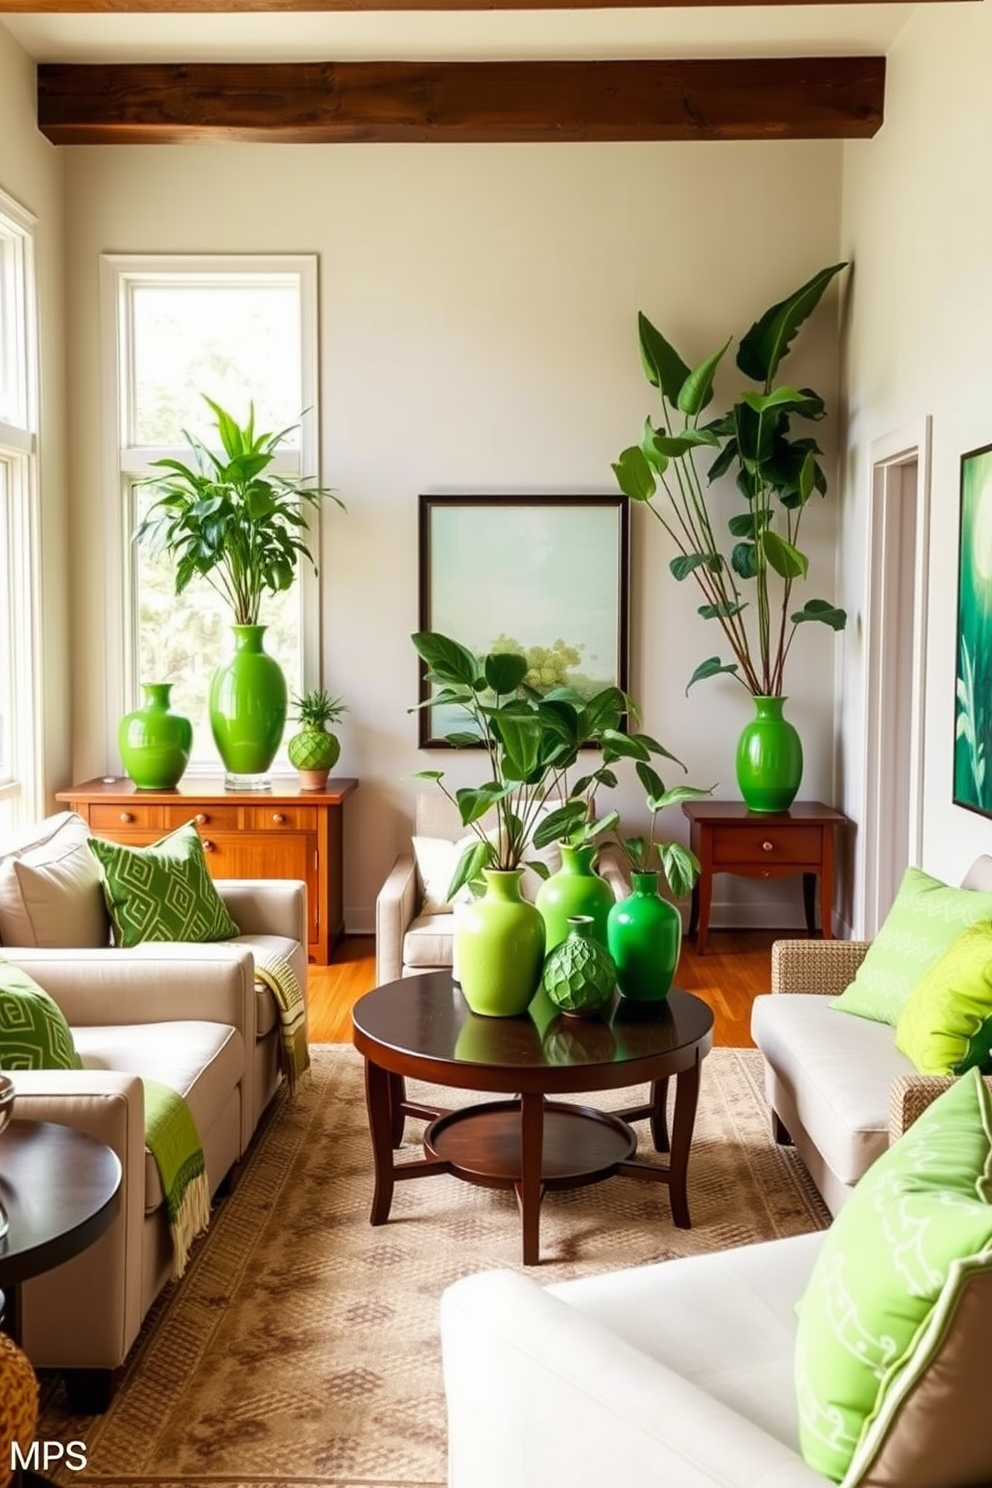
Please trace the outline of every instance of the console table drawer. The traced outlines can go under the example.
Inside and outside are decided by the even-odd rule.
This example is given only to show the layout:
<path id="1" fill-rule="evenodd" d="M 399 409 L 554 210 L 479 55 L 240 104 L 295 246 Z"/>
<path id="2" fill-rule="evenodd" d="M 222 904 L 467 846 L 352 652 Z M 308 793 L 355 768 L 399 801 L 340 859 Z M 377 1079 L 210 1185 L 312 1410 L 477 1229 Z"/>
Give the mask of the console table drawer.
<path id="1" fill-rule="evenodd" d="M 192 820 L 196 824 L 201 836 L 211 831 L 237 831 L 239 827 L 239 808 L 235 805 L 192 804 L 188 802 L 181 805 L 169 805 L 163 808 L 166 814 L 168 826 L 174 830 Z"/>
<path id="2" fill-rule="evenodd" d="M 820 864 L 822 852 L 822 829 L 817 827 L 779 829 L 772 825 L 726 829 L 716 828 L 713 833 L 712 860 L 715 869 L 731 866 L 754 866 L 758 868 L 769 868 L 777 865 Z"/>
<path id="3" fill-rule="evenodd" d="M 88 824 L 94 832 L 112 834 L 116 840 L 124 840 L 124 834 L 134 831 L 157 831 L 160 835 L 170 824 L 167 819 L 165 807 L 129 801 L 125 803 L 96 803 L 90 806 L 87 815 Z"/>
<path id="4" fill-rule="evenodd" d="M 252 830 L 291 831 L 317 831 L 317 808 L 310 806 L 296 806 L 279 804 L 275 805 L 254 807 L 246 810 L 246 826 Z"/>

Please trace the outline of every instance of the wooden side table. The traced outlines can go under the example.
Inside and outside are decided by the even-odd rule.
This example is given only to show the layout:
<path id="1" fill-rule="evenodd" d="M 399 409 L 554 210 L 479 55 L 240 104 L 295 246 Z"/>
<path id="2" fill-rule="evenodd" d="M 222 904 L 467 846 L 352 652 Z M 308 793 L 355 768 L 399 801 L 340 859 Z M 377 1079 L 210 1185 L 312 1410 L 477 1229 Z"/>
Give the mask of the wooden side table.
<path id="1" fill-rule="evenodd" d="M 742 802 L 702 800 L 683 803 L 683 811 L 690 822 L 690 847 L 701 863 L 701 873 L 692 894 L 689 936 L 696 935 L 696 952 L 704 954 L 711 910 L 713 875 L 720 872 L 765 879 L 802 874 L 806 926 L 812 935 L 816 929 L 815 901 L 817 877 L 819 881 L 820 919 L 823 938 L 831 938 L 835 833 L 848 820 L 839 812 L 819 802 L 795 802 L 787 812 L 754 813 Z"/>

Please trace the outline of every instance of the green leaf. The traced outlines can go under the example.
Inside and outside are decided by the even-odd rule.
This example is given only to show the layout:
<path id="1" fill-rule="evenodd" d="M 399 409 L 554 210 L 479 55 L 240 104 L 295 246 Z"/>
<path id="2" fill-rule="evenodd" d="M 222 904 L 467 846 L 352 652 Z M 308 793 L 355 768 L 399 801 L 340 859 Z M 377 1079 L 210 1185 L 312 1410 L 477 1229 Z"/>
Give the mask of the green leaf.
<path id="1" fill-rule="evenodd" d="M 438 681 L 450 684 L 460 684 L 477 691 L 480 669 L 477 657 L 463 645 L 437 632 L 417 632 L 410 637 L 419 655 L 427 662 L 432 674 Z"/>
<path id="2" fill-rule="evenodd" d="M 655 441 L 659 432 L 651 422 L 650 417 L 646 417 L 642 431 L 640 448 L 653 471 L 658 475 L 664 474 L 670 462 L 668 456 L 663 454 L 657 449 Z"/>
<path id="3" fill-rule="evenodd" d="M 747 391 L 741 393 L 740 400 L 759 414 L 771 410 L 778 410 L 792 412 L 801 408 L 807 400 L 800 391 L 788 386 L 781 386 L 766 394 Z"/>
<path id="4" fill-rule="evenodd" d="M 807 502 L 815 486 L 815 473 L 818 466 L 812 451 L 808 451 L 803 460 L 799 475 L 798 487 L 800 500 L 803 505 Z"/>
<path id="5" fill-rule="evenodd" d="M 426 780 L 434 782 L 440 782 L 443 778 L 445 772 L 436 770 L 425 770 L 412 773 L 412 778 Z"/>
<path id="6" fill-rule="evenodd" d="M 687 800 L 695 800 L 706 797 L 711 796 L 715 787 L 705 788 L 699 788 L 685 785 L 672 787 L 656 797 L 652 804 L 652 809 L 661 810 L 674 805 L 678 805 Z"/>
<path id="7" fill-rule="evenodd" d="M 738 675 L 738 667 L 736 663 L 723 663 L 718 656 L 713 656 L 698 665 L 690 678 L 685 690 L 687 695 L 691 687 L 697 682 L 722 673 Z"/>
<path id="8" fill-rule="evenodd" d="M 690 894 L 700 871 L 699 861 L 689 849 L 678 843 L 659 844 L 659 854 L 665 875 L 672 893 L 677 898 L 683 898 Z"/>
<path id="9" fill-rule="evenodd" d="M 453 748 L 469 748 L 478 745 L 481 737 L 478 731 L 457 731 L 444 735 L 445 742 Z"/>
<path id="10" fill-rule="evenodd" d="M 532 841 L 535 848 L 541 848 L 568 836 L 572 832 L 583 825 L 586 819 L 587 809 L 584 800 L 571 801 L 551 812 L 541 820 L 533 834 Z"/>
<path id="11" fill-rule="evenodd" d="M 790 579 L 805 577 L 808 569 L 808 558 L 803 553 L 773 530 L 768 528 L 761 536 L 760 541 L 764 556 L 771 568 L 783 578 Z"/>
<path id="12" fill-rule="evenodd" d="M 535 714 L 518 715 L 508 710 L 500 710 L 499 715 L 493 720 L 494 730 L 498 733 L 502 746 L 501 766 L 505 779 L 524 783 L 529 780 L 538 764 L 541 733 Z"/>
<path id="13" fill-rule="evenodd" d="M 648 381 L 662 392 L 669 403 L 676 407 L 682 386 L 690 374 L 690 369 L 671 345 L 642 312 L 638 316 L 638 329 L 642 363 Z"/>
<path id="14" fill-rule="evenodd" d="M 455 796 L 463 825 L 468 826 L 482 817 L 498 801 L 510 794 L 510 788 L 493 780 L 478 787 L 468 787 L 456 789 Z"/>
<path id="15" fill-rule="evenodd" d="M 640 501 L 649 501 L 656 492 L 656 479 L 647 458 L 642 450 L 634 445 L 622 451 L 617 461 L 611 465 L 620 490 L 630 499 Z"/>
<path id="16" fill-rule="evenodd" d="M 706 553 L 698 552 L 690 554 L 683 554 L 677 555 L 669 561 L 669 568 L 674 577 L 681 582 L 695 571 L 699 567 L 704 566 L 712 572 L 719 572 L 723 563 L 721 556 L 715 552 Z"/>
<path id="17" fill-rule="evenodd" d="M 731 337 L 722 346 L 689 374 L 684 381 L 678 394 L 677 403 L 678 409 L 689 417 L 697 416 L 712 399 L 713 385 L 716 369 L 731 343 Z"/>
<path id="18" fill-rule="evenodd" d="M 790 618 L 796 624 L 812 621 L 823 623 L 836 631 L 844 630 L 848 616 L 844 610 L 826 601 L 818 599 L 809 599 L 801 610 L 793 613 Z"/>
<path id="19" fill-rule="evenodd" d="M 756 534 L 765 528 L 771 519 L 770 511 L 763 511 L 739 514 L 730 518 L 728 522 L 728 530 L 733 536 L 754 538 Z"/>
<path id="20" fill-rule="evenodd" d="M 650 764 L 639 762 L 635 766 L 636 773 L 645 792 L 648 797 L 654 797 L 663 795 L 665 788 L 661 778 Z"/>
<path id="21" fill-rule="evenodd" d="M 465 848 L 457 864 L 452 878 L 447 890 L 447 897 L 450 902 L 464 885 L 478 878 L 484 868 L 493 861 L 495 850 L 492 844 L 481 839 Z"/>
<path id="22" fill-rule="evenodd" d="M 601 736 L 604 752 L 604 758 L 610 761 L 621 758 L 631 758 L 647 762 L 650 758 L 650 752 L 647 745 L 636 735 L 628 735 L 612 729 L 604 729 Z"/>
<path id="23" fill-rule="evenodd" d="M 839 263 L 820 271 L 784 300 L 769 308 L 742 338 L 736 357 L 737 366 L 745 375 L 767 386 L 776 374 L 779 364 L 788 351 L 792 341 L 799 328 L 815 308 L 831 280 L 845 267 L 847 263 Z"/>
<path id="24" fill-rule="evenodd" d="M 525 655 L 509 652 L 498 652 L 487 655 L 484 659 L 484 674 L 487 685 L 496 694 L 514 694 L 528 671 L 528 663 Z"/>
<path id="25" fill-rule="evenodd" d="M 698 607 L 697 613 L 705 619 L 712 619 L 732 616 L 741 612 L 745 605 L 740 602 L 726 600 L 715 604 L 708 604 Z"/>
<path id="26" fill-rule="evenodd" d="M 602 690 L 591 697 L 583 709 L 577 724 L 577 730 L 581 743 L 599 742 L 607 730 L 619 730 L 625 709 L 625 696 L 619 688 L 610 687 Z"/>
<path id="27" fill-rule="evenodd" d="M 691 449 L 703 446 L 716 447 L 719 441 L 716 436 L 704 429 L 686 429 L 674 435 L 656 433 L 654 439 L 655 448 L 661 454 L 673 459 L 682 457 Z"/>
<path id="28" fill-rule="evenodd" d="M 757 575 L 758 569 L 757 549 L 753 542 L 739 542 L 733 547 L 731 555 L 731 567 L 738 576 L 744 579 L 752 579 Z"/>
<path id="29" fill-rule="evenodd" d="M 648 749 L 651 754 L 658 757 L 666 758 L 678 764 L 685 770 L 684 762 L 663 746 L 652 736 L 645 733 L 641 733 L 636 736 Z"/>
<path id="30" fill-rule="evenodd" d="M 736 437 L 727 438 L 723 449 L 707 471 L 707 480 L 711 483 L 725 474 L 739 457 L 738 447 Z M 732 431 L 736 428 L 732 413 L 729 417 Z"/>

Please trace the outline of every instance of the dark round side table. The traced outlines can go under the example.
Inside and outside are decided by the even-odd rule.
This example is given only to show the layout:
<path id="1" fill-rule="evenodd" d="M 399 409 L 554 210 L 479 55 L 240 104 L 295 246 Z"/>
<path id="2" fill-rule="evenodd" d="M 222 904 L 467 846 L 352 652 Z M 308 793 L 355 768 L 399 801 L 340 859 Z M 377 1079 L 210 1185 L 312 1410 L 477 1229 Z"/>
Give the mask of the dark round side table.
<path id="1" fill-rule="evenodd" d="M 360 998 L 353 1011 L 353 1040 L 365 1059 L 367 1105 L 376 1178 L 370 1223 L 386 1223 L 396 1181 L 445 1173 L 482 1186 L 515 1188 L 521 1210 L 524 1265 L 539 1262 L 539 1208 L 544 1191 L 581 1186 L 619 1175 L 668 1184 L 674 1224 L 690 1227 L 686 1183 L 702 1061 L 712 1046 L 713 1013 L 701 999 L 675 988 L 662 1003 L 636 1004 L 617 998 L 596 1020 L 564 1017 L 540 991 L 524 1016 L 488 1019 L 472 1013 L 448 972 L 436 972 L 389 982 Z M 407 1100 L 406 1077 L 461 1089 L 514 1093 L 511 1098 L 448 1110 Z M 558 1095 L 622 1088 L 648 1083 L 648 1101 L 613 1114 L 552 1099 Z M 424 1159 L 395 1163 L 407 1115 L 426 1119 Z M 667 1165 L 636 1158 L 637 1139 L 630 1123 L 649 1119 L 655 1151 L 670 1154 Z M 676 1080 L 671 1138 L 667 1130 L 666 1103 L 669 1080 Z"/>

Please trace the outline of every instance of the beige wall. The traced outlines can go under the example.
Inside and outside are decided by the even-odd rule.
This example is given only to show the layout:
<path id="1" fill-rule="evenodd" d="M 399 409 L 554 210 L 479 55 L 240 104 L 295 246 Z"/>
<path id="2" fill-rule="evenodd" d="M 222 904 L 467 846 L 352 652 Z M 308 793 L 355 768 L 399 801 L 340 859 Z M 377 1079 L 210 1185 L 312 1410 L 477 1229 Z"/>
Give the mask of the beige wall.
<path id="1" fill-rule="evenodd" d="M 987 161 L 992 143 L 992 96 L 987 81 L 992 60 L 992 9 L 979 6 L 918 7 L 889 55 L 885 126 L 873 142 L 844 145 L 842 248 L 857 260 L 849 302 L 845 360 L 848 414 L 841 566 L 843 597 L 855 618 L 843 645 L 842 771 L 848 808 L 861 815 L 864 547 L 871 443 L 932 416 L 932 468 L 924 746 L 923 867 L 955 881 L 976 853 L 992 851 L 992 821 L 951 805 L 954 701 L 959 470 L 960 454 L 992 440 L 992 205 L 987 188 Z"/>
<path id="2" fill-rule="evenodd" d="M 39 337 L 41 384 L 40 425 L 40 512 L 43 598 L 42 615 L 43 708 L 46 722 L 42 784 L 49 805 L 52 791 L 64 783 L 71 768 L 71 738 L 68 639 L 68 568 L 65 409 L 66 360 L 63 267 L 63 201 L 64 157 L 39 134 L 35 126 L 35 64 L 0 25 L 0 188 L 36 216 L 36 265 L 40 318 Z"/>
<path id="3" fill-rule="evenodd" d="M 417 492 L 613 490 L 610 462 L 637 434 L 651 403 L 639 366 L 635 312 L 644 308 L 694 360 L 701 360 L 732 330 L 740 334 L 766 306 L 837 255 L 841 148 L 836 144 L 785 144 L 472 147 L 415 146 L 112 148 L 67 150 L 73 462 L 83 522 L 78 529 L 75 772 L 102 773 L 109 765 L 101 688 L 103 566 L 99 440 L 98 256 L 102 252 L 316 251 L 320 254 L 323 474 L 347 499 L 348 515 L 329 514 L 324 535 L 324 682 L 350 703 L 340 770 L 362 780 L 347 809 L 347 911 L 351 929 L 369 928 L 374 897 L 396 850 L 408 840 L 415 771 L 439 763 L 416 749 L 416 667 L 409 636 L 417 626 Z M 645 725 L 690 763 L 692 780 L 735 796 L 732 748 L 751 707 L 738 687 L 721 679 L 682 696 L 692 666 L 716 649 L 717 634 L 695 616 L 696 591 L 678 590 L 667 575 L 667 551 L 656 523 L 640 520 L 634 530 L 632 689 L 643 705 Z M 791 711 L 808 746 L 804 793 L 831 798 L 833 638 L 825 631 L 798 642 Z M 791 374 L 836 402 L 835 321 L 826 309 L 796 353 Z M 753 902 L 768 924 L 797 919 L 798 884 L 786 880 L 770 893 L 725 878 L 721 895 Z M 810 519 L 818 592 L 831 592 L 834 506 L 828 501 Z M 445 762 L 459 784 L 472 780 L 478 761 L 462 756 Z M 638 796 L 628 791 L 622 802 L 631 820 L 638 820 Z"/>

